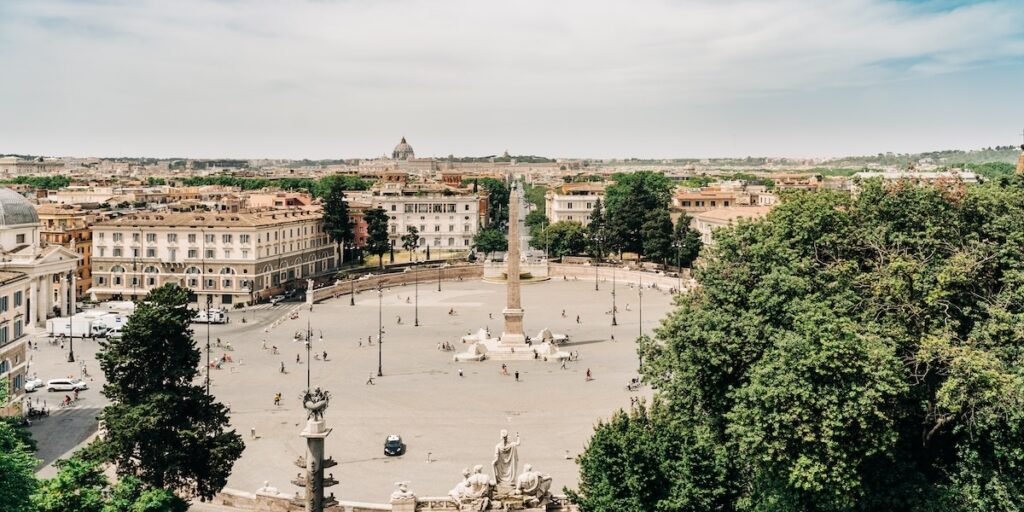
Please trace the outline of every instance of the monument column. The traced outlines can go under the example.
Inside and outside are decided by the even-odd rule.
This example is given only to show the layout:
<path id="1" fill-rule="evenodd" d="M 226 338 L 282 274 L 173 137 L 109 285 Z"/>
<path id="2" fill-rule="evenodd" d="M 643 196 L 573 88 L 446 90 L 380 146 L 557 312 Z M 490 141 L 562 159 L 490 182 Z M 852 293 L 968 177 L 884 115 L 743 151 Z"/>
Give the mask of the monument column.
<path id="1" fill-rule="evenodd" d="M 61 316 L 69 316 L 69 311 L 68 307 L 69 305 L 67 297 L 68 286 L 69 282 L 65 275 L 60 275 L 59 294 L 58 304 L 61 312 Z"/>
<path id="2" fill-rule="evenodd" d="M 525 339 L 522 320 L 524 313 L 521 307 L 520 286 L 520 253 L 519 216 L 521 203 L 519 186 L 513 184 L 509 196 L 508 245 L 507 258 L 507 306 L 503 311 L 505 325 L 500 344 L 510 346 L 525 345 Z"/>
<path id="3" fill-rule="evenodd" d="M 29 304 L 30 302 L 29 313 L 30 325 L 33 327 L 37 326 L 38 322 L 39 299 L 38 294 L 38 278 L 34 278 L 30 280 L 29 297 Z"/>
<path id="4" fill-rule="evenodd" d="M 71 277 L 70 286 L 71 290 L 70 301 L 70 315 L 72 316 L 76 313 L 77 301 L 77 272 L 72 270 Z"/>
<path id="5" fill-rule="evenodd" d="M 323 512 L 325 508 L 338 504 L 333 495 L 325 499 L 324 489 L 338 484 L 331 474 L 328 478 L 324 478 L 324 469 L 337 464 L 333 459 L 324 457 L 326 437 L 330 434 L 332 429 L 326 427 L 323 416 L 329 402 L 330 394 L 317 387 L 314 391 L 307 390 L 302 400 L 304 408 L 308 411 L 308 419 L 305 429 L 299 434 L 307 441 L 307 451 L 304 458 L 300 458 L 296 463 L 305 469 L 305 475 L 303 479 L 292 480 L 295 484 L 305 488 L 304 508 L 306 512 Z"/>

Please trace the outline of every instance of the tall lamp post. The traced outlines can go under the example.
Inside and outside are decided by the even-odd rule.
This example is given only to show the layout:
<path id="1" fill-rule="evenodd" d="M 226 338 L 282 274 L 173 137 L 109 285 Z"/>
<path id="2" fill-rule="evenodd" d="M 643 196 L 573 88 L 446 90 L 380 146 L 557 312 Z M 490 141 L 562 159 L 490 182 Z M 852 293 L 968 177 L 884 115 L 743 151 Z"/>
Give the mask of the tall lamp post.
<path id="1" fill-rule="evenodd" d="M 441 285 L 442 271 L 443 263 L 438 266 L 438 287 L 437 291 L 439 292 L 443 291 L 441 289 Z"/>
<path id="2" fill-rule="evenodd" d="M 75 362 L 75 358 L 73 348 L 74 335 L 73 322 L 74 311 L 70 311 L 70 306 L 71 302 L 70 298 L 70 294 L 75 292 L 72 289 L 72 274 L 70 271 L 66 276 L 67 283 L 69 291 L 69 296 L 64 300 L 68 300 L 69 309 L 69 327 L 71 325 L 69 341 L 70 339 L 69 352 L 67 358 L 67 362 Z"/>
<path id="3" fill-rule="evenodd" d="M 617 317 L 616 294 L 616 265 L 613 265 L 613 278 L 612 301 L 612 326 L 617 326 Z"/>
<path id="4" fill-rule="evenodd" d="M 307 317 L 307 330 L 305 340 L 305 345 L 307 356 L 306 362 L 307 368 L 307 390 L 311 389 L 310 388 L 311 360 L 310 356 L 311 346 L 311 338 L 312 334 L 309 317 Z"/>
<path id="5" fill-rule="evenodd" d="M 642 275 L 640 275 L 639 278 L 638 294 L 639 300 L 639 331 L 641 338 L 643 335 L 643 327 L 642 306 L 643 288 L 642 279 Z"/>
<path id="6" fill-rule="evenodd" d="M 382 317 L 382 305 L 383 287 L 382 283 L 378 283 L 377 289 L 378 293 L 378 322 L 379 326 L 378 339 L 378 377 L 382 377 L 382 338 L 383 334 Z"/>
<path id="7" fill-rule="evenodd" d="M 418 316 L 418 265 L 414 265 L 413 269 L 414 273 L 414 278 L 415 286 L 414 284 L 415 295 L 415 299 L 414 312 L 415 310 L 414 319 L 414 326 L 419 327 Z"/>

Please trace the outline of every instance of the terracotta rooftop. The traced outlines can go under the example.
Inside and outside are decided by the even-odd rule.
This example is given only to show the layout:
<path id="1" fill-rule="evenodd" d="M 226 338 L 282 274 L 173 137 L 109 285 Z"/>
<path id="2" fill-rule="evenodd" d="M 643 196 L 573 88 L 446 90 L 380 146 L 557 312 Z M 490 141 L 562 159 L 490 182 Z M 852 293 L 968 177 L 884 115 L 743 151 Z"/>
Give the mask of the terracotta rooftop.
<path id="1" fill-rule="evenodd" d="M 270 210 L 254 212 L 176 212 L 144 213 L 128 215 L 97 224 L 96 227 L 113 226 L 194 226 L 219 227 L 255 227 L 290 223 L 294 222 L 321 218 L 322 212 L 318 209 L 295 209 L 286 211 L 278 210 Z"/>

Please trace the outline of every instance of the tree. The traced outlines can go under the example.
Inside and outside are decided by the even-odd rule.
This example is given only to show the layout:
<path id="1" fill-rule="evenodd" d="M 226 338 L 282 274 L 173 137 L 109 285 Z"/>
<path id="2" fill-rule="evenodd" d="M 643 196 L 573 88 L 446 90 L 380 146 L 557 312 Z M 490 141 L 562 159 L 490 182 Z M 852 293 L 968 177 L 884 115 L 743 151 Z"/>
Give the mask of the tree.
<path id="1" fill-rule="evenodd" d="M 124 328 L 122 338 L 103 341 L 97 358 L 108 380 L 102 392 L 113 402 L 102 411 L 101 418 L 107 426 L 107 435 L 88 448 L 91 456 L 117 464 L 118 475 L 138 477 L 147 487 L 173 490 L 208 500 L 224 486 L 235 460 L 239 458 L 244 448 L 241 438 L 234 430 L 227 430 L 229 423 L 226 408 L 193 382 L 198 374 L 200 358 L 190 327 L 193 312 L 188 309 L 188 291 L 174 284 L 167 284 L 150 292 L 146 300 L 140 303 Z"/>
<path id="2" fill-rule="evenodd" d="M 37 461 L 33 455 L 31 450 L 22 440 L 23 434 L 18 432 L 18 428 L 6 421 L 0 421 L 0 504 L 5 512 L 35 512 L 30 501 L 30 497 L 37 485 L 34 474 Z"/>
<path id="3" fill-rule="evenodd" d="M 549 253 L 549 257 L 556 258 L 567 255 L 575 255 L 582 254 L 587 250 L 588 242 L 585 228 L 579 222 L 571 221 L 561 221 L 547 226 L 539 232 L 539 236 L 531 239 L 531 245 L 537 249 L 545 248 Z"/>
<path id="4" fill-rule="evenodd" d="M 419 233 L 418 228 L 410 224 L 407 228 L 407 233 L 401 237 L 402 243 L 402 247 L 410 253 L 410 261 L 413 257 L 413 251 L 419 246 Z"/>
<path id="5" fill-rule="evenodd" d="M 595 257 L 600 259 L 604 257 L 606 247 L 609 242 L 609 238 L 604 217 L 602 201 L 598 198 L 590 215 L 590 221 L 586 228 L 587 236 L 589 243 L 589 252 Z"/>
<path id="6" fill-rule="evenodd" d="M 187 512 L 188 503 L 167 490 L 147 488 L 140 480 L 132 476 L 126 476 L 120 479 L 115 486 L 111 486 L 98 462 L 75 456 L 70 459 L 58 461 L 56 465 L 59 469 L 57 476 L 51 479 L 42 481 L 32 498 L 35 512 Z"/>
<path id="7" fill-rule="evenodd" d="M 488 199 L 487 226 L 501 228 L 507 223 L 508 217 L 508 206 L 510 190 L 508 184 L 504 181 L 492 178 L 480 178 L 473 181 L 488 193 Z"/>
<path id="8" fill-rule="evenodd" d="M 366 248 L 369 253 L 378 256 L 380 268 L 383 268 L 383 255 L 391 249 L 388 230 L 388 216 L 384 209 L 380 208 L 374 208 L 366 211 L 365 220 L 367 223 L 367 241 Z"/>
<path id="9" fill-rule="evenodd" d="M 487 227 L 480 230 L 474 238 L 473 245 L 475 249 L 489 255 L 490 253 L 498 251 L 508 251 L 508 242 L 507 237 L 500 229 L 493 227 Z"/>
<path id="10" fill-rule="evenodd" d="M 673 233 L 673 226 L 667 207 L 649 211 L 641 228 L 643 254 L 650 259 L 666 262 L 670 256 L 674 256 L 672 249 Z"/>
<path id="11" fill-rule="evenodd" d="M 676 298 L 677 309 L 659 327 L 656 339 L 640 339 L 641 374 L 665 408 L 657 448 L 634 456 L 619 456 L 604 440 L 616 437 L 616 427 L 602 423 L 581 459 L 581 488 L 576 500 L 592 511 L 633 498 L 652 510 L 813 511 L 1019 511 L 1024 489 L 1024 449 L 1019 436 L 1024 430 L 1024 383 L 1019 364 L 1024 305 L 1024 178 L 1013 177 L 979 185 L 863 182 L 857 196 L 830 191 L 788 193 L 765 219 L 742 222 L 716 233 L 716 245 L 702 253 L 703 265 L 694 273 L 700 287 Z M 625 486 L 612 479 L 644 473 L 656 474 L 663 487 Z M 649 442 L 637 435 L 630 444 Z"/>
<path id="12" fill-rule="evenodd" d="M 338 250 L 340 261 L 344 261 L 344 251 L 354 238 L 354 230 L 347 203 L 344 194 L 344 182 L 339 180 L 333 180 L 328 182 L 323 198 L 323 216 L 324 228 L 331 240 L 335 243 Z"/>
<path id="13" fill-rule="evenodd" d="M 672 243 L 677 265 L 683 268 L 689 268 L 697 258 L 703 245 L 700 233 L 691 227 L 690 228 L 691 218 L 684 212 L 681 217 L 677 220 L 673 234 L 673 239 Z"/>
<path id="14" fill-rule="evenodd" d="M 617 173 L 611 178 L 616 182 L 605 189 L 605 217 L 608 247 L 614 250 L 632 252 L 643 255 L 644 249 L 643 225 L 651 213 L 662 210 L 667 212 L 670 196 L 671 185 L 663 174 L 646 171 L 632 173 Z"/>

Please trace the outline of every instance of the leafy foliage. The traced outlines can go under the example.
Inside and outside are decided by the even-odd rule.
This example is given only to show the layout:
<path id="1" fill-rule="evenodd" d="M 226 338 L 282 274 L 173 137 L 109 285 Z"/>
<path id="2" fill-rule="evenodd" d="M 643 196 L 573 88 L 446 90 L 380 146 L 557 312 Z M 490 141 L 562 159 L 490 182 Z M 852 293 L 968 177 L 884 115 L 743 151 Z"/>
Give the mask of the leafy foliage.
<path id="1" fill-rule="evenodd" d="M 116 463 L 119 475 L 138 477 L 147 487 L 176 490 L 188 495 L 210 498 L 224 486 L 234 461 L 241 455 L 243 444 L 239 435 L 228 429 L 227 409 L 193 382 L 198 373 L 200 357 L 189 327 L 193 313 L 187 308 L 188 291 L 173 284 L 167 284 L 150 292 L 145 302 L 140 302 L 125 327 L 121 339 L 104 341 L 97 357 L 108 381 L 102 392 L 113 402 L 103 410 L 101 417 L 107 427 L 107 435 L 89 447 L 90 454 L 98 459 Z"/>
<path id="2" fill-rule="evenodd" d="M 334 186 L 339 186 L 344 190 L 366 190 L 370 187 L 370 183 L 354 176 L 338 175 L 326 176 L 318 180 L 310 178 L 288 178 L 282 179 L 248 178 L 223 175 L 219 176 L 192 176 L 183 180 L 184 185 L 189 186 L 216 185 L 238 187 L 244 190 L 259 190 L 265 188 L 279 188 L 285 190 L 302 190 L 310 193 L 318 197 L 324 197 Z"/>
<path id="3" fill-rule="evenodd" d="M 600 426 L 581 460 L 581 488 L 576 500 L 586 510 L 888 511 L 1017 511 L 1024 495 L 1024 409 L 1024 226 L 1024 180 L 1008 179 L 999 184 L 919 186 L 870 180 L 856 197 L 832 192 L 790 194 L 767 218 L 720 231 L 696 276 L 701 288 L 677 298 L 677 310 L 666 319 L 655 340 L 641 340 L 642 377 L 655 387 L 665 415 L 655 437 L 626 436 L 621 417 Z M 627 478 L 641 469 L 654 472 L 664 489 L 636 484 Z M 628 447 L 639 448 L 652 437 L 667 447 L 631 457 L 619 456 Z"/>
<path id="4" fill-rule="evenodd" d="M 323 219 L 325 230 L 332 241 L 341 248 L 348 246 L 354 239 L 354 230 L 347 203 L 344 193 L 346 189 L 345 181 L 337 179 L 331 179 L 325 183 L 326 187 L 323 193 Z M 343 257 L 343 253 L 339 253 L 339 257 Z M 323 178 L 322 182 L 328 178 Z M 335 176 L 330 178 L 339 178 Z"/>
<path id="5" fill-rule="evenodd" d="M 677 221 L 674 228 L 672 246 L 673 244 L 674 257 L 680 267 L 690 267 L 698 257 L 703 244 L 701 238 L 700 233 L 691 227 L 691 217 L 684 212 Z"/>
<path id="6" fill-rule="evenodd" d="M 588 249 L 588 241 L 586 229 L 579 222 L 571 221 L 560 221 L 549 225 L 540 230 L 537 237 L 531 238 L 530 244 L 535 248 L 548 250 L 548 257 L 557 258 L 562 256 L 583 254 Z"/>
<path id="7" fill-rule="evenodd" d="M 366 211 L 364 218 L 367 224 L 367 235 L 366 250 L 371 254 L 378 256 L 380 267 L 383 268 L 383 255 L 391 249 L 388 230 L 388 223 L 389 217 L 383 208 L 374 208 Z"/>
<path id="8" fill-rule="evenodd" d="M 37 461 L 33 455 L 32 450 L 22 440 L 23 434 L 18 432 L 19 428 L 6 421 L 0 421 L 0 505 L 5 512 L 34 512 L 29 497 L 35 489 L 37 484 L 34 474 Z"/>
<path id="9" fill-rule="evenodd" d="M 507 236 L 500 229 L 493 227 L 486 227 L 478 231 L 474 238 L 473 244 L 476 250 L 480 251 L 486 254 L 499 251 L 504 251 L 508 250 L 508 243 Z"/>
<path id="10" fill-rule="evenodd" d="M 607 245 L 611 250 L 633 252 L 644 255 L 644 225 L 654 213 L 663 210 L 667 215 L 670 196 L 671 184 L 663 174 L 646 171 L 632 173 L 618 173 L 612 176 L 615 183 L 607 187 L 605 195 L 605 210 Z"/>
<path id="11" fill-rule="evenodd" d="M 188 508 L 188 503 L 167 490 L 147 488 L 140 479 L 127 475 L 111 487 L 98 462 L 77 457 L 57 462 L 59 472 L 55 478 L 43 481 L 31 499 L 35 512 L 185 512 Z"/>

